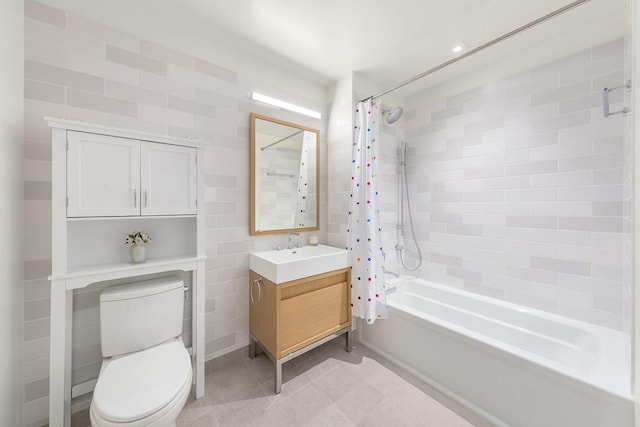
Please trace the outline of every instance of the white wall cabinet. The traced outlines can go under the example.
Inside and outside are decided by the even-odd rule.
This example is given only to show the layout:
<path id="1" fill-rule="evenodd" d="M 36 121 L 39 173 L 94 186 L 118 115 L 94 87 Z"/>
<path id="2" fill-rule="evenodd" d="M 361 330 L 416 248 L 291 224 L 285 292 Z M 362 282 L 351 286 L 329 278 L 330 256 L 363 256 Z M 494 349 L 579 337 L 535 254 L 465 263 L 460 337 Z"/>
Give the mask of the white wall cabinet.
<path id="1" fill-rule="evenodd" d="M 121 216 L 144 215 L 186 215 L 195 214 L 197 201 L 196 188 L 196 148 L 83 132 L 68 131 L 67 139 L 67 217 Z"/>
<path id="2" fill-rule="evenodd" d="M 196 150 L 190 147 L 153 143 L 142 140 L 140 144 L 141 164 L 141 195 L 141 215 L 159 215 L 194 214 L 196 210 Z"/>
<path id="3" fill-rule="evenodd" d="M 72 397 L 92 391 L 94 381 L 72 384 L 73 292 L 96 283 L 119 279 L 134 279 L 153 274 L 174 272 L 178 270 L 191 272 L 192 310 L 192 356 L 196 399 L 204 396 L 204 300 L 205 254 L 204 203 L 197 204 L 197 198 L 204 199 L 204 173 L 197 166 L 197 158 L 204 158 L 204 143 L 188 139 L 176 138 L 59 119 L 45 118 L 52 130 L 52 252 L 51 303 L 49 425 L 53 427 L 69 427 Z M 127 232 L 134 229 L 149 231 L 153 239 L 147 246 L 147 261 L 140 264 L 132 264 L 128 257 L 128 248 L 124 243 Z"/>

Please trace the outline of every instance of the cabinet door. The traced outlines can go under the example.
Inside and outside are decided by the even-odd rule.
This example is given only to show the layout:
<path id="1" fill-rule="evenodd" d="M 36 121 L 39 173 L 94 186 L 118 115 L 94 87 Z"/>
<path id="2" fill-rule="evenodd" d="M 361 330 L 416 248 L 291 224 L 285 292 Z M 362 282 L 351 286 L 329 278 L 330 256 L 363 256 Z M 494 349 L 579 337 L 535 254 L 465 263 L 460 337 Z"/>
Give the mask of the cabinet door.
<path id="1" fill-rule="evenodd" d="M 67 217 L 118 216 L 140 215 L 140 193 L 139 189 L 140 175 L 140 154 L 139 141 L 109 136 L 69 131 L 67 135 L 68 146 L 67 161 L 67 192 L 68 202 Z"/>
<path id="2" fill-rule="evenodd" d="M 169 215 L 196 214 L 196 148 L 141 141 L 141 215 Z"/>

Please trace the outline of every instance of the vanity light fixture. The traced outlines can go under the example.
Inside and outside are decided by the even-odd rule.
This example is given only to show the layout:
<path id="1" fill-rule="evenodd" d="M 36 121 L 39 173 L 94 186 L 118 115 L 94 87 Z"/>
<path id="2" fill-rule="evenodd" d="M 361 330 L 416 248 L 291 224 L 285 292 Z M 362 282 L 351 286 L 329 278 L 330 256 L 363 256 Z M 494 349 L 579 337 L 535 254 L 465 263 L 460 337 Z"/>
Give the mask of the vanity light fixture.
<path id="1" fill-rule="evenodd" d="M 274 98 L 255 92 L 251 92 L 251 99 L 260 102 L 276 107 L 312 117 L 317 119 L 321 119 L 321 113 Z"/>

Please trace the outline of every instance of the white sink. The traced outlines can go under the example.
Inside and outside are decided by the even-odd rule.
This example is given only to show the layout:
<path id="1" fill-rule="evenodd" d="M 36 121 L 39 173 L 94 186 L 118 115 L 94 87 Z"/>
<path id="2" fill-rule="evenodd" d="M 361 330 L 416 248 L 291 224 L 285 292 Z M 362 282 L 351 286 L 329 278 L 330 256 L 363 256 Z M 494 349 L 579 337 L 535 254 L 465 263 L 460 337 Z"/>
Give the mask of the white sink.
<path id="1" fill-rule="evenodd" d="M 250 253 L 250 269 L 276 284 L 282 283 L 326 272 L 349 267 L 348 250 L 322 245 L 317 245 L 291 249 L 265 251 Z"/>

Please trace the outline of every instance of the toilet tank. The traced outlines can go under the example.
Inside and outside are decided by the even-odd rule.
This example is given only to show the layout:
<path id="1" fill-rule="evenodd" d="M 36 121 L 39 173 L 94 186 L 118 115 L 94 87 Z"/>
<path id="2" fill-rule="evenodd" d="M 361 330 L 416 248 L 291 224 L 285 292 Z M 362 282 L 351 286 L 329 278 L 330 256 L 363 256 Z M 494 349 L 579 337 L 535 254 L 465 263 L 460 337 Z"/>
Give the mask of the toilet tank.
<path id="1" fill-rule="evenodd" d="M 142 350 L 176 337 L 182 334 L 184 299 L 183 281 L 175 277 L 171 277 L 130 283 L 107 288 L 100 294 L 100 323 L 102 352 L 103 358 Z"/>

